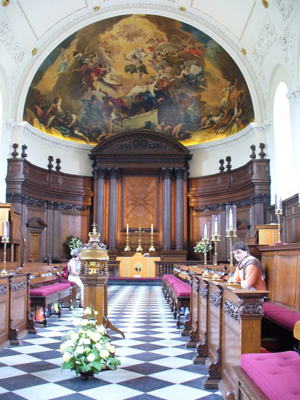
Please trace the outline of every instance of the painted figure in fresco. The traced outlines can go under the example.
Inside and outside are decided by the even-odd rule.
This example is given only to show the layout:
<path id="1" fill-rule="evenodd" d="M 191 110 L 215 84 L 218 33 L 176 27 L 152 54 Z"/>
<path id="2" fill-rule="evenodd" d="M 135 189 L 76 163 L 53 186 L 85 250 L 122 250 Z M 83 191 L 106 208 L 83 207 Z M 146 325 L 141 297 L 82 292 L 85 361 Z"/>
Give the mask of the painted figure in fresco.
<path id="1" fill-rule="evenodd" d="M 253 108 L 246 83 L 238 68 L 230 69 L 233 62 L 219 45 L 202 32 L 198 33 L 189 26 L 181 22 L 157 16 L 128 15 L 109 21 L 99 22 L 81 29 L 59 45 L 48 57 L 35 76 L 27 96 L 23 118 L 37 128 L 57 136 L 91 143 L 97 143 L 108 136 L 121 131 L 128 127 L 135 129 L 146 127 L 156 130 L 182 141 L 192 137 L 193 143 L 199 143 L 208 137 L 215 138 L 217 133 L 223 137 L 237 132 L 254 119 Z M 220 81 L 227 83 L 220 91 Z M 64 93 L 64 101 L 60 97 L 59 93 Z"/>
<path id="2" fill-rule="evenodd" d="M 55 119 L 56 118 L 60 118 L 64 116 L 64 112 L 62 111 L 61 106 L 62 100 L 58 93 L 57 92 L 57 97 L 54 98 L 53 102 L 46 112 L 44 118 L 46 121 L 45 127 L 48 128 L 52 125 Z"/>
<path id="3" fill-rule="evenodd" d="M 207 89 L 206 88 L 203 84 L 204 80 L 205 80 L 204 76 L 204 72 L 202 67 L 197 65 L 195 60 L 189 60 L 191 61 L 187 61 L 183 64 L 180 64 L 181 72 L 181 73 L 178 77 L 176 74 L 176 78 L 181 79 L 186 82 L 190 85 L 194 85 L 199 87 L 203 89 Z"/>
<path id="4" fill-rule="evenodd" d="M 227 84 L 227 85 L 222 91 L 223 97 L 221 101 L 221 107 L 227 108 L 232 107 L 231 96 L 233 92 L 236 87 L 237 83 L 237 78 L 232 86 L 232 84 L 229 80 Z"/>

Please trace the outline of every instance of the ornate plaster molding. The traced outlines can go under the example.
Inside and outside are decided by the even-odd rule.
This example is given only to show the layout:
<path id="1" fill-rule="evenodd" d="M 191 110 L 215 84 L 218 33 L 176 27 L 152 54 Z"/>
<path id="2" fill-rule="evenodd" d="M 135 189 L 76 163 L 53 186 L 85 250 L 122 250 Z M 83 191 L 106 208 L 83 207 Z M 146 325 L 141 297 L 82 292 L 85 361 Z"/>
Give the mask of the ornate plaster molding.
<path id="1" fill-rule="evenodd" d="M 282 56 L 285 63 L 290 71 L 293 78 L 295 77 L 295 43 L 296 39 L 295 38 L 295 34 L 290 32 L 286 32 L 283 36 L 281 36 L 279 43 L 280 43 Z"/>
<path id="2" fill-rule="evenodd" d="M 295 104 L 299 104 L 300 94 L 300 87 L 292 87 L 287 94 L 287 98 Z"/>
<path id="3" fill-rule="evenodd" d="M 269 52 L 271 48 L 274 44 L 276 40 L 277 36 L 277 34 L 275 28 L 273 24 L 269 19 L 261 30 L 258 35 L 259 39 L 256 42 L 254 47 L 252 51 L 252 55 L 256 63 L 261 67 L 263 63 L 266 56 Z"/>
<path id="4" fill-rule="evenodd" d="M 4 16 L 4 14 L 0 20 L 0 42 L 5 46 L 17 65 L 19 65 L 23 60 L 25 53 L 25 51 L 18 38 L 16 32 L 12 29 L 11 25 Z"/>
<path id="5" fill-rule="evenodd" d="M 276 0 L 274 3 L 275 7 L 276 7 L 278 12 L 284 21 L 287 21 L 290 17 L 293 12 L 295 3 L 295 0 Z"/>

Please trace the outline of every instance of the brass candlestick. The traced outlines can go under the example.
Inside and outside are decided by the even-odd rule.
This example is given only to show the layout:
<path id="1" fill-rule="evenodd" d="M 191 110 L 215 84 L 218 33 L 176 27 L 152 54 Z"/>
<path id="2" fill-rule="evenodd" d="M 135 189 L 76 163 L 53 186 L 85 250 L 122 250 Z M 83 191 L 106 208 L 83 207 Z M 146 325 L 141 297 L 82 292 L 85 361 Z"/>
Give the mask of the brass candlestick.
<path id="1" fill-rule="evenodd" d="M 127 231 L 126 234 L 126 247 L 124 249 L 125 252 L 130 252 L 131 250 L 131 248 L 129 246 L 129 231 Z"/>
<path id="2" fill-rule="evenodd" d="M 211 238 L 211 241 L 214 242 L 214 268 L 215 266 L 214 274 L 212 278 L 214 280 L 220 279 L 220 277 L 217 273 L 217 265 L 218 253 L 217 251 L 218 243 L 220 240 L 220 235 L 219 235 L 216 233 L 214 233 Z"/>
<path id="3" fill-rule="evenodd" d="M 203 252 L 204 258 L 204 263 L 205 269 L 202 273 L 202 276 L 205 277 L 209 276 L 209 274 L 207 268 L 207 246 L 209 243 L 209 239 L 206 237 L 205 237 L 201 240 L 203 240 L 204 246 L 204 254 Z"/>
<path id="4" fill-rule="evenodd" d="M 237 231 L 233 229 L 231 229 L 226 231 L 226 237 L 229 238 L 229 244 L 230 262 L 230 277 L 227 282 L 228 283 L 234 283 L 233 276 L 233 266 L 234 268 L 233 261 L 233 253 L 232 249 L 233 245 L 232 245 L 234 236 L 235 237 L 237 237 Z"/>
<path id="5" fill-rule="evenodd" d="M 276 243 L 281 243 L 281 239 L 280 228 L 281 224 L 280 223 L 280 217 L 283 213 L 283 210 L 281 208 L 277 208 L 276 210 L 275 208 L 275 214 L 277 217 L 278 233 L 278 242 Z"/>
<path id="6" fill-rule="evenodd" d="M 3 266 L 3 270 L 1 271 L 1 275 L 5 275 L 7 274 L 6 267 L 6 251 L 7 243 L 9 243 L 9 238 L 6 236 L 2 236 L 1 242 L 4 243 L 4 253 Z"/>
<path id="7" fill-rule="evenodd" d="M 149 249 L 149 252 L 155 252 L 155 249 L 153 241 L 153 231 L 151 231 L 151 240 L 150 238 L 151 242 Z"/>
<path id="8" fill-rule="evenodd" d="M 142 230 L 141 232 L 141 227 L 139 227 L 139 229 L 138 234 L 139 232 L 138 247 L 136 249 L 137 252 L 141 252 L 142 254 L 143 250 L 142 245 L 141 236 Z"/>
<path id="9" fill-rule="evenodd" d="M 236 206 L 234 205 L 226 205 L 226 237 L 229 238 L 229 242 L 230 264 L 230 277 L 227 283 L 232 283 L 234 282 L 233 277 L 233 253 L 232 249 L 233 239 L 235 237 L 237 237 L 236 224 Z"/>

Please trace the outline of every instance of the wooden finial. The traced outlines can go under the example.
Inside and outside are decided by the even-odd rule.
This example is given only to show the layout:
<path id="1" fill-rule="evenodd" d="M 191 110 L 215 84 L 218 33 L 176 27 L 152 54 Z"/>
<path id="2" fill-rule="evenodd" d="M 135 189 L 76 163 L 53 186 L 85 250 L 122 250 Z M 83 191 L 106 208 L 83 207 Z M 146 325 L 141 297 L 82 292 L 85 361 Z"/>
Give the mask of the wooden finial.
<path id="1" fill-rule="evenodd" d="M 256 146 L 255 145 L 251 145 L 250 148 L 252 150 L 252 154 L 250 156 L 251 159 L 255 159 L 256 157 L 256 152 L 255 154 Z"/>
<path id="2" fill-rule="evenodd" d="M 61 169 L 60 162 L 61 164 L 61 159 L 57 158 L 56 161 L 56 167 L 55 168 L 57 172 L 58 170 L 58 173 Z"/>
<path id="3" fill-rule="evenodd" d="M 53 156 L 48 156 L 48 158 L 49 164 L 47 166 L 49 170 L 52 170 L 53 168 L 53 163 L 52 165 L 53 160 Z"/>
<path id="4" fill-rule="evenodd" d="M 264 143 L 260 143 L 259 148 L 260 146 L 261 152 L 259 154 L 260 158 L 263 159 L 264 159 L 264 158 L 266 154 L 267 153 L 264 153 L 265 144 Z"/>
<path id="5" fill-rule="evenodd" d="M 22 145 L 22 151 L 21 156 L 22 158 L 26 158 L 27 156 L 26 151 L 27 147 L 24 143 L 24 145 Z"/>
<path id="6" fill-rule="evenodd" d="M 231 160 L 231 158 L 232 157 L 228 156 L 226 158 L 227 163 L 226 167 L 228 172 L 232 171 L 231 170 L 231 162 L 230 164 Z"/>
<path id="7" fill-rule="evenodd" d="M 220 172 L 224 172 L 225 168 L 224 167 L 224 159 L 220 159 L 219 161 L 220 165 L 219 170 Z"/>
<path id="8" fill-rule="evenodd" d="M 14 150 L 11 154 L 13 157 L 14 158 L 18 158 L 16 157 L 20 154 L 17 152 L 17 148 L 20 146 L 16 143 L 15 142 L 12 146 Z"/>

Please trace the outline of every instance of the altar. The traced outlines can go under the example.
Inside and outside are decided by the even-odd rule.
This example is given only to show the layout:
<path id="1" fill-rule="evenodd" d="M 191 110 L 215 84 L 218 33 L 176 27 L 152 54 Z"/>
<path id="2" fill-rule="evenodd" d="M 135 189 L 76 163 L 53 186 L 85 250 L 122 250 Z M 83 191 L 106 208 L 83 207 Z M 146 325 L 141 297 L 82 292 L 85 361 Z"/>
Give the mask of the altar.
<path id="1" fill-rule="evenodd" d="M 160 261 L 160 257 L 144 257 L 141 253 L 137 253 L 130 257 L 117 257 L 117 261 L 120 261 L 119 269 L 120 277 L 138 277 L 142 278 L 155 277 L 155 261 Z"/>

